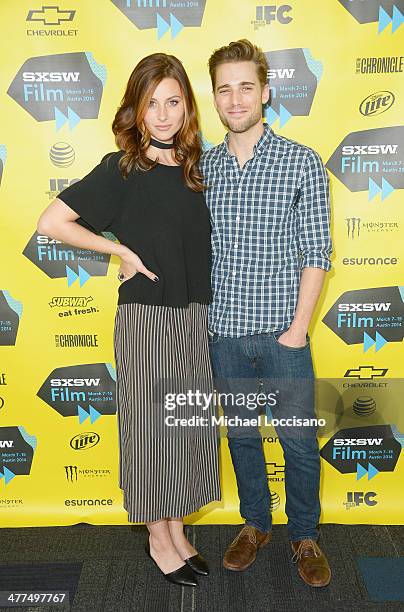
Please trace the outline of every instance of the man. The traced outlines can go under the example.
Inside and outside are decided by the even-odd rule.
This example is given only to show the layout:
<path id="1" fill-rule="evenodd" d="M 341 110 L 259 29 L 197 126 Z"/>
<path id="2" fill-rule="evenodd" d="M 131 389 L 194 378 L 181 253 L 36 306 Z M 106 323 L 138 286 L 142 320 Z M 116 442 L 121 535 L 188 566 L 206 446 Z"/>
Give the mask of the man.
<path id="1" fill-rule="evenodd" d="M 228 441 L 237 481 L 241 512 L 246 524 L 225 553 L 223 564 L 229 570 L 242 571 L 254 562 L 258 549 L 269 543 L 271 536 L 270 494 L 260 431 L 250 419 L 254 415 L 246 402 L 241 408 L 232 403 L 231 394 L 272 390 L 277 399 L 271 410 L 272 417 L 293 417 L 314 420 L 314 378 L 308 329 L 330 262 L 331 251 L 328 177 L 318 154 L 310 148 L 276 135 L 268 124 L 262 123 L 262 106 L 269 101 L 268 67 L 264 53 L 247 40 L 240 40 L 214 51 L 209 61 L 215 107 L 228 132 L 224 141 L 204 154 L 201 165 L 207 187 L 206 198 L 211 213 L 213 262 L 212 270 L 213 300 L 209 313 L 209 344 L 217 390 L 228 398 L 222 405 L 226 415 L 250 418 L 246 426 L 228 425 Z M 285 458 L 286 513 L 293 561 L 297 562 L 299 574 L 308 585 L 320 587 L 329 584 L 331 573 L 327 560 L 317 544 L 320 509 L 319 494 L 320 462 L 316 426 L 305 427 L 291 426 L 289 422 L 276 428 Z"/>

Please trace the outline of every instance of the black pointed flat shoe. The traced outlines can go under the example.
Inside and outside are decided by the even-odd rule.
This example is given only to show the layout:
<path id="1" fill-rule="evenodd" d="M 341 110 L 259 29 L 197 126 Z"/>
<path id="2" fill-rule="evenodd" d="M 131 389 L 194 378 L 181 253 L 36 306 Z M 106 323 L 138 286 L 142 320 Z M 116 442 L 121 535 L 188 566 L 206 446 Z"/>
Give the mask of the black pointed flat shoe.
<path id="1" fill-rule="evenodd" d="M 203 557 L 199 553 L 185 560 L 185 562 L 195 573 L 206 576 L 209 575 L 209 568 L 207 563 Z"/>
<path id="2" fill-rule="evenodd" d="M 163 575 L 165 579 L 172 583 L 182 586 L 189 586 L 194 587 L 198 586 L 198 582 L 196 577 L 194 573 L 190 567 L 186 564 L 175 570 L 166 574 L 161 570 L 156 562 L 152 557 L 150 553 L 150 544 L 148 539 L 145 546 L 145 552 L 155 564 L 159 570 Z"/>

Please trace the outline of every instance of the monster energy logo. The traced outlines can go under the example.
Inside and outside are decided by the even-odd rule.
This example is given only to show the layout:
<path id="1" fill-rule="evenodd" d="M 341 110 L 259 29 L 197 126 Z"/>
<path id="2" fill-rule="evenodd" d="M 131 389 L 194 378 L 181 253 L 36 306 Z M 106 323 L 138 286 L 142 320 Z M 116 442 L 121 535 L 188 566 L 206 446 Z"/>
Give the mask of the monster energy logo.
<path id="1" fill-rule="evenodd" d="M 78 477 L 77 466 L 73 466 L 71 465 L 69 466 L 64 466 L 67 480 L 71 482 L 76 481 L 77 481 Z"/>
<path id="2" fill-rule="evenodd" d="M 353 217 L 351 218 L 346 218 L 347 228 L 348 234 L 348 238 L 354 239 L 355 237 L 359 237 L 361 228 L 361 220 L 362 219 Z"/>

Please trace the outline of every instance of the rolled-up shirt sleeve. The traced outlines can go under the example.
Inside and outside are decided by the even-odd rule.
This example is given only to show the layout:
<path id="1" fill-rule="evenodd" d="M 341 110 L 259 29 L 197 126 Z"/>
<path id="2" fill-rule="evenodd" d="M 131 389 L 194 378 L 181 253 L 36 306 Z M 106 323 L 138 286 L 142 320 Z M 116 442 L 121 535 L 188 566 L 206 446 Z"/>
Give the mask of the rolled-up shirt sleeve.
<path id="1" fill-rule="evenodd" d="M 319 155 L 315 151 L 308 149 L 303 167 L 300 188 L 300 196 L 298 205 L 299 223 L 299 243 L 301 258 L 301 268 L 310 267 L 321 268 L 327 271 L 331 268 L 330 258 L 332 251 L 332 244 L 330 228 L 330 203 L 328 175 Z"/>
<path id="2" fill-rule="evenodd" d="M 127 181 L 122 177 L 118 163 L 122 153 L 121 151 L 106 154 L 97 166 L 92 169 L 88 174 L 59 193 L 58 198 L 71 208 L 92 228 L 99 232 L 105 231 L 118 218 Z"/>

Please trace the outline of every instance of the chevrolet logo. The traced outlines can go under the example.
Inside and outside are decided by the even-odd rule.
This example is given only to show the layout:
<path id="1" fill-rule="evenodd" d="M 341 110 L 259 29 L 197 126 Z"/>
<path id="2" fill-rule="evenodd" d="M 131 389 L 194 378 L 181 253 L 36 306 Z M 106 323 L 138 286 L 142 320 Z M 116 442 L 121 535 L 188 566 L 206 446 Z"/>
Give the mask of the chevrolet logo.
<path id="1" fill-rule="evenodd" d="M 266 467 L 267 475 L 274 476 L 278 474 L 284 473 L 285 469 L 285 465 L 277 465 L 276 463 L 272 462 L 266 462 Z"/>
<path id="2" fill-rule="evenodd" d="M 47 25 L 60 25 L 62 22 L 71 21 L 73 20 L 76 12 L 75 10 L 59 10 L 59 6 L 42 6 L 42 10 L 30 10 L 26 19 L 28 21 L 40 21 Z"/>
<path id="3" fill-rule="evenodd" d="M 375 368 L 372 366 L 361 366 L 357 369 L 350 369 L 345 372 L 344 377 L 348 377 L 357 378 L 363 380 L 368 380 L 379 377 L 384 377 L 389 370 L 386 368 Z"/>

